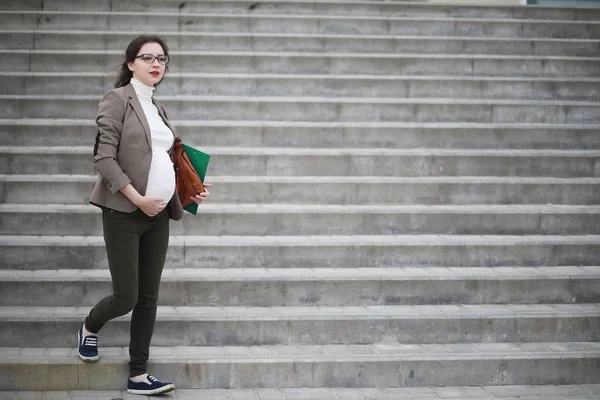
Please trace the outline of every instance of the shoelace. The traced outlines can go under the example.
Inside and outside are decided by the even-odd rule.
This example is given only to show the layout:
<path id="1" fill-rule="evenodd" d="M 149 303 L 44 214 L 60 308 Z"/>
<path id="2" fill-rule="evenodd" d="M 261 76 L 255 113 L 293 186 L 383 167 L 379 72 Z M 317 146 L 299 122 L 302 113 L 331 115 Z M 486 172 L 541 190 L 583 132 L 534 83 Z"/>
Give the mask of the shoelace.
<path id="1" fill-rule="evenodd" d="M 150 382 L 159 382 L 156 378 L 151 375 L 147 375 L 149 376 L 147 377 Z"/>
<path id="2" fill-rule="evenodd" d="M 97 347 L 98 345 L 98 337 L 96 336 L 88 336 L 84 338 L 83 345 L 86 346 Z"/>

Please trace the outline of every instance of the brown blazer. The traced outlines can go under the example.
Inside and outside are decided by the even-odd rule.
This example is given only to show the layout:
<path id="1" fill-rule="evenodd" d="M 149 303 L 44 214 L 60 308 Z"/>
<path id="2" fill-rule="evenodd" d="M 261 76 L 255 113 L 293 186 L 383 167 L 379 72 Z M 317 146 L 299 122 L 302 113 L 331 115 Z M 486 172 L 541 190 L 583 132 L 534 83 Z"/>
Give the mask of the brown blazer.
<path id="1" fill-rule="evenodd" d="M 142 107 L 131 83 L 125 86 L 108 91 L 99 104 L 98 112 L 96 120 L 98 131 L 94 148 L 94 167 L 99 175 L 90 197 L 91 204 L 124 212 L 134 212 L 138 207 L 119 191 L 129 183 L 142 195 L 145 195 L 152 156 L 152 145 L 150 129 Z M 183 217 L 183 209 L 176 191 L 167 206 L 170 218 L 177 221 Z M 165 123 L 174 134 L 174 129 L 168 120 L 163 107 L 154 100 L 160 115 Z"/>

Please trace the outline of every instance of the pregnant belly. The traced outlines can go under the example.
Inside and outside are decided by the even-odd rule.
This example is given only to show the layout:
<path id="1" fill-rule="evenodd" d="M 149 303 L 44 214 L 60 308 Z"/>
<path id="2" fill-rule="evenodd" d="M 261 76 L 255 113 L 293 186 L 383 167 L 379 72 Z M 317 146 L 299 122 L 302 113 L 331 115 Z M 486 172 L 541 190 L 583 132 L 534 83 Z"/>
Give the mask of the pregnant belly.
<path id="1" fill-rule="evenodd" d="M 170 200 L 175 190 L 175 174 L 171 160 L 168 154 L 163 151 L 158 152 L 153 152 L 153 156 L 148 178 L 148 182 L 146 190 L 146 196 L 157 196 L 162 198 L 166 201 Z"/>

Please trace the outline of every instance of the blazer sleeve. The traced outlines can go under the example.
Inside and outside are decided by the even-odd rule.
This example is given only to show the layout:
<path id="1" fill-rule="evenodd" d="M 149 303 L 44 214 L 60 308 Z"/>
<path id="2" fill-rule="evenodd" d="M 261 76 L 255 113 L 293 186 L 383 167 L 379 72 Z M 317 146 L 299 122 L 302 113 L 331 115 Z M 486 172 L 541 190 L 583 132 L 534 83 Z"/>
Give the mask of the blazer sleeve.
<path id="1" fill-rule="evenodd" d="M 126 106 L 126 101 L 115 89 L 108 91 L 99 104 L 96 121 L 98 129 L 94 151 L 94 167 L 113 194 L 120 190 L 131 182 L 130 178 L 124 173 L 117 161 L 117 157 L 121 136 Z"/>

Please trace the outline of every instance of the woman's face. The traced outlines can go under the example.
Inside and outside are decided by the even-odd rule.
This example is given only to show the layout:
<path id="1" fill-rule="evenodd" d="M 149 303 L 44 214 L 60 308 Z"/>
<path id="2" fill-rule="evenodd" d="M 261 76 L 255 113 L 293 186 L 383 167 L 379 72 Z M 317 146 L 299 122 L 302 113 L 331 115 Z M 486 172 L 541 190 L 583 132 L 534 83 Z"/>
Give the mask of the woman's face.
<path id="1" fill-rule="evenodd" d="M 128 64 L 129 69 L 133 72 L 133 78 L 149 86 L 153 86 L 160 82 L 163 78 L 166 70 L 166 65 L 160 64 L 156 58 L 149 64 L 141 58 L 136 58 L 134 61 Z M 143 45 L 138 52 L 137 56 L 148 54 L 155 57 L 160 56 L 164 56 L 164 52 L 161 45 L 155 42 L 151 42 Z"/>

